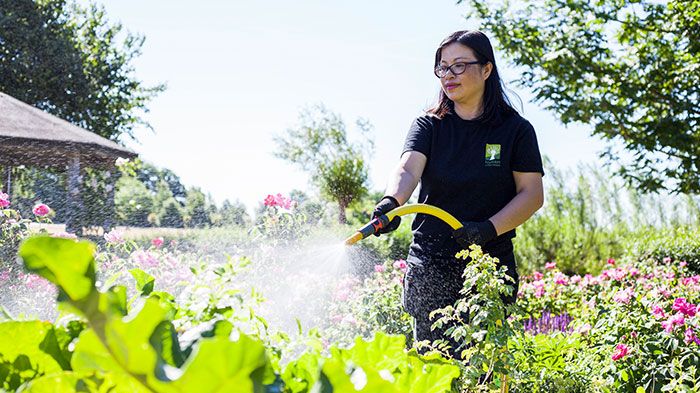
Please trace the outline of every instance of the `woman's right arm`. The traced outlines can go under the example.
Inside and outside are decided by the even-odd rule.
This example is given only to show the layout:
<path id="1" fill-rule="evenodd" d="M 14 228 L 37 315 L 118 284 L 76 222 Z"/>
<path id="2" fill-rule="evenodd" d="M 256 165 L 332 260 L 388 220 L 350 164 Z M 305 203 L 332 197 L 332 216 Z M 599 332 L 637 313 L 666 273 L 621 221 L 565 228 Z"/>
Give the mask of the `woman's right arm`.
<path id="1" fill-rule="evenodd" d="M 408 201 L 419 182 L 426 164 L 427 158 L 424 154 L 417 151 L 407 151 L 402 154 L 399 164 L 390 180 L 386 190 L 385 195 L 392 196 L 402 205 Z"/>

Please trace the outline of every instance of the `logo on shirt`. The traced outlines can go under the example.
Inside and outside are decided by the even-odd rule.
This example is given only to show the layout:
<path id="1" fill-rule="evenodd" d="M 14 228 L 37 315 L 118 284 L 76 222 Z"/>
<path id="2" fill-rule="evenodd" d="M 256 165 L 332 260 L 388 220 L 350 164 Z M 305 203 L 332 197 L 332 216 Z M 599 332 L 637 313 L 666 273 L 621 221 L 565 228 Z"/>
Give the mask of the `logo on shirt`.
<path id="1" fill-rule="evenodd" d="M 500 163 L 501 145 L 499 144 L 486 144 L 485 153 L 485 166 L 500 166 L 501 162 Z"/>

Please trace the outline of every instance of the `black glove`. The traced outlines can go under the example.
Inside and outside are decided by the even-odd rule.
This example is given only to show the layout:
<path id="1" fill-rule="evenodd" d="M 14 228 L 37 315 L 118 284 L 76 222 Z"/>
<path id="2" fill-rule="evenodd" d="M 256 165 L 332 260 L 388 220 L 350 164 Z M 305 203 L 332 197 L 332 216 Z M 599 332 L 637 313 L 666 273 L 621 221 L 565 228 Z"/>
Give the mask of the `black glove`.
<path id="1" fill-rule="evenodd" d="M 372 219 L 381 216 L 400 206 L 398 202 L 393 196 L 384 196 L 376 205 L 373 212 Z M 397 216 L 385 227 L 378 230 L 374 235 L 377 236 L 396 230 L 399 226 L 401 222 L 401 217 Z"/>
<path id="2" fill-rule="evenodd" d="M 468 249 L 471 244 L 476 244 L 483 247 L 488 242 L 497 236 L 497 232 L 490 220 L 479 222 L 464 222 L 463 227 L 458 229 L 453 232 L 453 236 L 459 245 L 464 249 Z"/>

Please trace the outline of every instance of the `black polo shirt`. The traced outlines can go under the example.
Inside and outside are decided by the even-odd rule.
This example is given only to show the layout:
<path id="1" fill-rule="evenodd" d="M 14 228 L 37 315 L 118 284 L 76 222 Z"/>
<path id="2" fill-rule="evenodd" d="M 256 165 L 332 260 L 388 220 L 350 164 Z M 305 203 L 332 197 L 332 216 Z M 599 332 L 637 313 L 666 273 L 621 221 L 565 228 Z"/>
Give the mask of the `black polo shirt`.
<path id="1" fill-rule="evenodd" d="M 544 173 L 536 136 L 532 125 L 518 114 L 504 115 L 497 126 L 487 126 L 479 122 L 462 119 L 455 114 L 449 114 L 440 119 L 431 115 L 421 116 L 414 121 L 409 130 L 403 151 L 419 151 L 428 158 L 422 175 L 418 202 L 440 207 L 462 222 L 487 220 L 510 202 L 516 194 L 513 171 Z M 423 260 L 451 258 L 461 249 L 451 236 L 452 229 L 438 218 L 424 214 L 417 214 L 413 222 L 414 239 L 408 255 Z M 511 239 L 516 236 L 514 229 L 499 236 L 484 246 L 486 252 L 512 245 Z"/>

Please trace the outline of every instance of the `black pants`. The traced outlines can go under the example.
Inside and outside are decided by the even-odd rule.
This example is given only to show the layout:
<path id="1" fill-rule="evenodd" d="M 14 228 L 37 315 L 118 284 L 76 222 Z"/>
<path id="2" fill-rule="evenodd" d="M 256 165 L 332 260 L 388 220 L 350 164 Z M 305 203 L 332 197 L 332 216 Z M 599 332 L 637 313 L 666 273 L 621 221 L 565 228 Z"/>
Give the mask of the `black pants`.
<path id="1" fill-rule="evenodd" d="M 452 348 L 452 357 L 459 358 L 457 351 L 459 344 L 443 335 L 446 328 L 431 330 L 432 322 L 429 317 L 430 311 L 452 305 L 462 296 L 459 292 L 463 286 L 463 279 L 462 275 L 466 261 L 457 259 L 423 261 L 410 256 L 407 260 L 409 266 L 404 280 L 403 303 L 407 312 L 414 317 L 414 337 L 416 341 L 442 339 L 447 340 Z M 502 295 L 502 300 L 506 305 L 515 303 L 519 284 L 519 278 L 512 246 L 490 252 L 490 255 L 499 259 L 499 266 L 506 266 L 508 275 L 514 279 L 515 283 L 508 283 L 514 288 L 509 296 Z"/>

